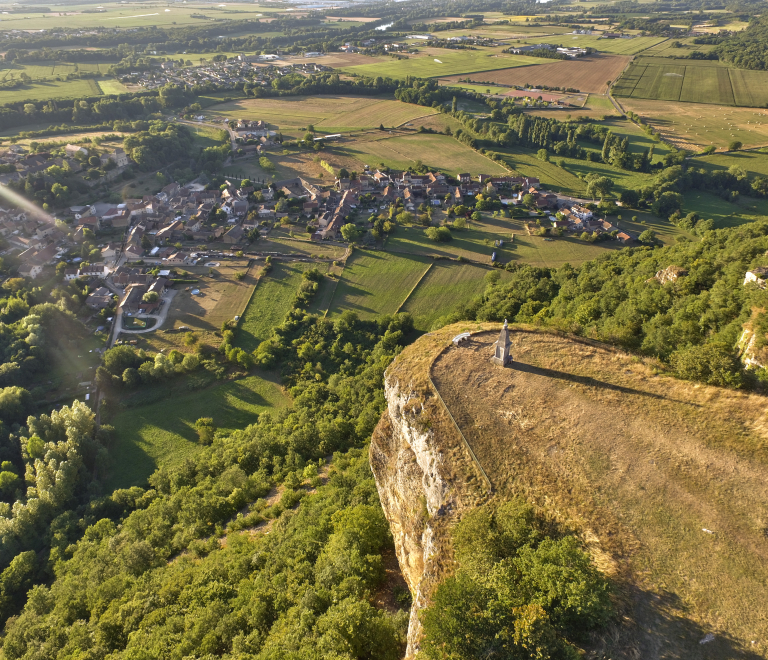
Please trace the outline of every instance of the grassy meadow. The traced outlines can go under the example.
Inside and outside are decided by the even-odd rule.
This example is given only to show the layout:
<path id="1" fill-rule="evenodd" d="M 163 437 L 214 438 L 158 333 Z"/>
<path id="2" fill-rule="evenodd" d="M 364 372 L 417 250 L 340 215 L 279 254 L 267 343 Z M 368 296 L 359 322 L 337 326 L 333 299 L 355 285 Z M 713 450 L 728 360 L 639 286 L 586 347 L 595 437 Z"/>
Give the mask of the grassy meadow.
<path id="1" fill-rule="evenodd" d="M 143 390 L 138 394 L 142 402 L 156 399 L 147 405 L 130 406 L 118 413 L 111 421 L 117 431 L 117 440 L 111 449 L 112 465 L 107 484 L 107 491 L 142 484 L 157 467 L 178 463 L 199 450 L 194 422 L 201 417 L 212 417 L 217 428 L 230 431 L 243 428 L 254 421 L 259 413 L 284 407 L 290 402 L 273 377 L 252 375 L 218 383 L 191 392 L 188 387 L 196 378 L 166 382 Z"/>
<path id="2" fill-rule="evenodd" d="M 477 265 L 442 261 L 435 261 L 427 273 L 419 282 L 402 306 L 400 311 L 409 313 L 413 316 L 416 329 L 429 332 L 434 323 L 460 305 L 469 302 L 484 291 L 487 283 L 485 278 L 492 268 Z M 504 281 L 508 276 L 507 271 L 498 271 Z"/>
<path id="3" fill-rule="evenodd" d="M 419 161 L 435 170 L 445 170 L 447 166 L 454 175 L 461 170 L 473 173 L 504 174 L 506 170 L 498 164 L 450 136 L 417 133 L 377 139 L 358 139 L 351 143 L 344 143 L 344 147 L 333 147 L 334 155 L 346 156 L 374 168 L 382 164 L 397 169 L 408 169 Z"/>

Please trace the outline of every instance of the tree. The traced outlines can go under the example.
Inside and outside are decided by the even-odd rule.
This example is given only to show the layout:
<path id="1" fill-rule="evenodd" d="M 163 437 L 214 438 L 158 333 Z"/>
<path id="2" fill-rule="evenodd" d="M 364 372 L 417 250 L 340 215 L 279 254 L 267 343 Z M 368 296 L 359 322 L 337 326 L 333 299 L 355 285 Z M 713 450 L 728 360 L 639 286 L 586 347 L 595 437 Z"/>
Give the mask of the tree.
<path id="1" fill-rule="evenodd" d="M 731 142 L 730 141 L 728 148 L 731 151 L 737 151 L 741 149 L 743 145 L 741 141 L 735 140 Z"/>
<path id="2" fill-rule="evenodd" d="M 609 194 L 613 186 L 613 181 L 607 177 L 603 176 L 594 176 L 588 177 L 587 190 L 586 188 L 587 195 L 594 197 L 592 198 L 599 197 L 602 199 Z"/>
<path id="3" fill-rule="evenodd" d="M 122 375 L 123 384 L 127 387 L 131 389 L 138 387 L 141 383 L 141 377 L 137 369 L 133 368 L 126 368 Z"/>
<path id="4" fill-rule="evenodd" d="M 195 423 L 195 427 L 198 433 L 199 441 L 201 445 L 211 445 L 215 436 L 215 427 L 212 418 L 207 417 L 205 418 L 199 418 Z"/>
<path id="5" fill-rule="evenodd" d="M 656 235 L 654 231 L 650 229 L 646 229 L 639 235 L 638 240 L 642 243 L 646 244 L 651 245 L 656 243 Z"/>
<path id="6" fill-rule="evenodd" d="M 545 162 L 549 162 L 550 159 L 548 151 L 543 148 L 538 150 L 537 154 L 537 158 Z"/>
<path id="7" fill-rule="evenodd" d="M 234 276 L 237 281 L 241 281 L 245 278 L 246 274 L 246 273 L 242 271 L 237 271 Z"/>
<path id="8" fill-rule="evenodd" d="M 446 227 L 430 227 L 426 229 L 425 233 L 427 237 L 436 242 L 447 242 L 453 239 L 450 230 Z"/>
<path id="9" fill-rule="evenodd" d="M 524 195 L 522 201 L 524 205 L 530 208 L 534 206 L 535 206 L 536 202 L 535 198 L 532 194 L 528 193 L 529 194 Z"/>
<path id="10" fill-rule="evenodd" d="M 716 146 L 712 145 L 710 145 L 703 149 L 703 154 L 708 155 L 709 155 L 713 154 L 716 150 Z"/>
<path id="11" fill-rule="evenodd" d="M 467 225 L 466 220 L 464 217 L 456 217 L 452 224 L 454 228 L 457 229 L 465 229 Z"/>
<path id="12" fill-rule="evenodd" d="M 345 241 L 350 242 L 354 242 L 360 239 L 363 234 L 363 232 L 359 229 L 352 223 L 349 223 L 342 226 L 340 231 Z"/>
<path id="13" fill-rule="evenodd" d="M 412 224 L 414 219 L 412 213 L 405 211 L 400 212 L 402 213 L 397 214 L 396 219 L 397 223 L 403 225 L 408 225 Z"/>
<path id="14" fill-rule="evenodd" d="M 142 296 L 142 300 L 147 303 L 156 303 L 159 299 L 159 294 L 156 292 L 147 292 Z"/>

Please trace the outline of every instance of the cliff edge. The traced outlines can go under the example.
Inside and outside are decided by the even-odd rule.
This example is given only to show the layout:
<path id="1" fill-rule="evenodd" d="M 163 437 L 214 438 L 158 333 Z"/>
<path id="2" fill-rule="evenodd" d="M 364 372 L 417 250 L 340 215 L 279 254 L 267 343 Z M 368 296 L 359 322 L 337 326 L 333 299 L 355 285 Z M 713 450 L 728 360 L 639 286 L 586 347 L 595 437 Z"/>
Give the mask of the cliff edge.
<path id="1" fill-rule="evenodd" d="M 449 530 L 466 510 L 494 498 L 525 497 L 559 524 L 577 532 L 598 566 L 614 580 L 618 617 L 604 635 L 591 640 L 590 657 L 633 658 L 768 658 L 768 604 L 763 594 L 768 575 L 768 400 L 762 396 L 679 381 L 664 375 L 660 365 L 595 342 L 527 327 L 512 326 L 512 364 L 504 368 L 489 363 L 500 324 L 462 323 L 426 335 L 402 352 L 385 373 L 387 407 L 372 437 L 370 456 L 380 498 L 394 537 L 399 563 L 413 596 L 406 658 L 417 654 L 421 632 L 418 616 L 443 578 L 455 570 Z M 450 339 L 462 332 L 471 331 L 470 339 L 454 346 Z"/>

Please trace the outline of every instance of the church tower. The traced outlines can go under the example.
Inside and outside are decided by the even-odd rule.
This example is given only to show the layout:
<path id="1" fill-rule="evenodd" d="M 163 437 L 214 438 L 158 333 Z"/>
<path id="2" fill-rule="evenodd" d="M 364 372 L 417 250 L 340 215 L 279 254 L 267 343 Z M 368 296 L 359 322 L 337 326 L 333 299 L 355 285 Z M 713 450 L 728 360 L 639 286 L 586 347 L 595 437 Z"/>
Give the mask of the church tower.
<path id="1" fill-rule="evenodd" d="M 498 339 L 494 345 L 494 354 L 490 361 L 493 363 L 503 367 L 513 360 L 510 354 L 511 341 L 509 335 L 507 320 L 505 320 Z"/>

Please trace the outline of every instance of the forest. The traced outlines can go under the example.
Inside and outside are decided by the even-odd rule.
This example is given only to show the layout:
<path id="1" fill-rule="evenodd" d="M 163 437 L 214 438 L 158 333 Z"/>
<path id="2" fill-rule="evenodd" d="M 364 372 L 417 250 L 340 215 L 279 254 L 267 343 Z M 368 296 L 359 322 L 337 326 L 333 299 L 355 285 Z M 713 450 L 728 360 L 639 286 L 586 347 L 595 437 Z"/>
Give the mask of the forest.
<path id="1" fill-rule="evenodd" d="M 482 296 L 443 319 L 440 323 L 469 319 L 501 321 L 505 319 L 548 326 L 621 346 L 631 351 L 654 357 L 679 377 L 721 386 L 740 387 L 761 387 L 768 379 L 768 371 L 762 368 L 745 371 L 739 359 L 737 347 L 743 324 L 755 315 L 762 316 L 768 302 L 768 293 L 755 285 L 742 285 L 746 271 L 765 264 L 768 247 L 768 222 L 760 221 L 736 228 L 704 231 L 699 242 L 686 241 L 664 248 L 625 248 L 574 268 L 567 264 L 559 268 L 540 268 L 511 262 L 507 267 L 513 277 L 503 284 L 491 284 Z M 655 278 L 656 272 L 674 265 L 684 273 L 674 281 L 661 284 Z"/>

